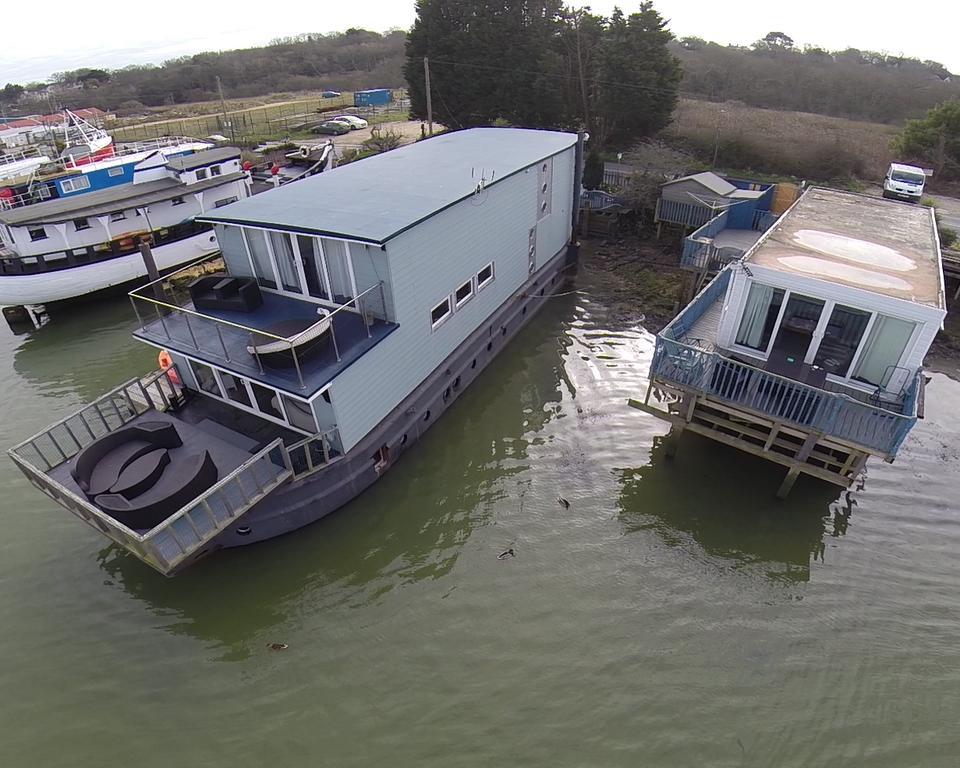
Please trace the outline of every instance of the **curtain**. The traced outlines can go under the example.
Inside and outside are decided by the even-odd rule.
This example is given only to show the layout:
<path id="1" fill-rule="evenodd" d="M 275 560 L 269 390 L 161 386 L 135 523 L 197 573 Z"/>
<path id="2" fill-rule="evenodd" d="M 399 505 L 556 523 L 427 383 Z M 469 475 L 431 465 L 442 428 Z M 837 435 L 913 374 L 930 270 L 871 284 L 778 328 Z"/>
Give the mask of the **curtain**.
<path id="1" fill-rule="evenodd" d="M 295 261 L 295 257 L 289 235 L 284 233 L 270 232 L 271 242 L 282 285 L 284 290 L 297 293 L 303 293 Z"/>
<path id="2" fill-rule="evenodd" d="M 244 233 L 250 252 L 258 282 L 261 286 L 273 289 L 277 287 L 263 231 L 255 229 L 245 229 Z"/>
<path id="3" fill-rule="evenodd" d="M 241 277 L 248 277 L 253 276 L 250 261 L 247 256 L 247 252 L 242 240 L 242 235 L 240 227 L 217 224 L 215 229 L 225 264 L 230 275 Z"/>
<path id="4" fill-rule="evenodd" d="M 346 242 L 323 238 L 322 245 L 331 284 L 330 288 L 336 300 L 343 301 L 354 298 L 349 273 L 348 259 Z"/>
<path id="5" fill-rule="evenodd" d="M 739 331 L 736 339 L 737 343 L 754 348 L 759 349 L 768 312 L 774 293 L 774 288 L 756 283 L 752 283 L 750 289 L 743 314 Z"/>
<path id="6" fill-rule="evenodd" d="M 890 317 L 878 315 L 870 333 L 863 352 L 857 364 L 855 378 L 886 388 L 891 379 L 915 327 L 913 323 Z"/>

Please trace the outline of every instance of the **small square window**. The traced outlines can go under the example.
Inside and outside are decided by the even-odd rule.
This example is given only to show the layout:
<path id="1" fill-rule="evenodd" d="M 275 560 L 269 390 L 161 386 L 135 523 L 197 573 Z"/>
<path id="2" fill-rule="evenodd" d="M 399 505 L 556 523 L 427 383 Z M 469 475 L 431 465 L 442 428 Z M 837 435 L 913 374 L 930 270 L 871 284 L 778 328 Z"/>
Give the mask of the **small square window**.
<path id="1" fill-rule="evenodd" d="M 440 303 L 433 308 L 431 312 L 431 322 L 434 329 L 437 327 L 450 316 L 451 310 L 450 297 L 448 296 Z"/>
<path id="2" fill-rule="evenodd" d="M 186 201 L 184 201 L 183 197 L 175 197 L 171 199 L 171 204 L 174 206 L 182 205 Z"/>
<path id="3" fill-rule="evenodd" d="M 230 197 L 221 200 L 215 201 L 214 206 L 216 208 L 223 207 L 237 201 L 237 197 Z"/>
<path id="4" fill-rule="evenodd" d="M 31 240 L 31 241 L 35 242 L 47 239 L 48 235 L 43 227 L 32 229 L 27 230 Z"/>
<path id="5" fill-rule="evenodd" d="M 196 177 L 197 181 L 203 180 L 207 178 L 207 170 L 202 168 L 196 170 Z"/>
<path id="6" fill-rule="evenodd" d="M 81 231 L 86 230 L 92 228 L 87 218 L 79 218 L 74 221 L 75 231 Z"/>
<path id="7" fill-rule="evenodd" d="M 126 215 L 124 211 L 115 212 L 110 214 L 110 221 L 115 222 L 122 221 L 126 219 Z"/>
<path id="8" fill-rule="evenodd" d="M 210 167 L 210 176 L 217 176 L 221 175 L 221 169 L 219 165 L 214 165 Z"/>
<path id="9" fill-rule="evenodd" d="M 472 279 L 466 282 L 456 289 L 454 296 L 455 306 L 458 309 L 466 303 L 473 295 L 473 282 Z"/>
<path id="10" fill-rule="evenodd" d="M 477 272 L 477 290 L 481 290 L 494 280 L 494 265 L 492 262 Z"/>

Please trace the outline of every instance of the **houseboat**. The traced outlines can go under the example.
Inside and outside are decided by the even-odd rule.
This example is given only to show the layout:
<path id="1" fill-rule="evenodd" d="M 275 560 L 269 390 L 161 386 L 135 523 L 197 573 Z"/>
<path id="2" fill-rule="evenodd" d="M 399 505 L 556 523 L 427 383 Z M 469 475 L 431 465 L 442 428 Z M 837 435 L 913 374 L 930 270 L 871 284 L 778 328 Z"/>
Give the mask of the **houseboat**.
<path id="1" fill-rule="evenodd" d="M 43 304 L 80 297 L 143 278 L 148 273 L 139 249 L 141 242 L 150 243 L 158 269 L 168 271 L 218 250 L 211 224 L 197 222 L 193 218 L 244 198 L 249 194 L 249 177 L 241 168 L 240 149 L 229 147 L 179 153 L 172 157 L 155 148 L 128 166 L 120 156 L 99 164 L 84 165 L 77 176 L 58 177 L 52 182 L 64 188 L 72 180 L 72 187 L 49 200 L 0 207 L 0 306 Z M 104 187 L 91 192 L 88 170 L 104 176 Z M 71 194 L 85 180 L 80 194 Z M 110 185 L 111 173 L 120 181 Z"/>
<path id="2" fill-rule="evenodd" d="M 777 494 L 785 496 L 801 473 L 847 487 L 860 475 L 870 455 L 892 462 L 913 425 L 923 414 L 924 384 L 922 362 L 946 315 L 941 255 L 933 211 L 848 192 L 811 187 L 738 258 L 728 263 L 657 337 L 646 398 L 630 404 L 672 423 L 669 454 L 684 431 L 697 433 L 785 466 L 788 472 Z M 692 258 L 701 269 L 717 261 Z M 702 234 L 695 241 L 696 248 L 708 247 Z"/>
<path id="3" fill-rule="evenodd" d="M 157 281 L 130 293 L 140 321 L 134 337 L 160 350 L 161 371 L 130 381 L 10 450 L 10 455 L 33 484 L 72 513 L 164 574 L 171 574 L 217 549 L 249 544 L 293 531 L 335 511 L 383 475 L 442 415 L 559 286 L 575 250 L 574 236 L 583 143 L 574 134 L 506 128 L 477 128 L 443 135 L 350 164 L 197 216 L 215 227 L 222 250 L 222 268 L 178 288 L 179 280 Z"/>

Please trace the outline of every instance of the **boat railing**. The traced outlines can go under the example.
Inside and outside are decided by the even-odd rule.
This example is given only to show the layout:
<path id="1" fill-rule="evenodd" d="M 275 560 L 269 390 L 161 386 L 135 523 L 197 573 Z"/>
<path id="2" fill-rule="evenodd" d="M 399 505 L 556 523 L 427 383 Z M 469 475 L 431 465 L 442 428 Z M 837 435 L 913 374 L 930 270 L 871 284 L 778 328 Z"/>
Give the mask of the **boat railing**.
<path id="1" fill-rule="evenodd" d="M 51 476 L 52 471 L 69 461 L 92 442 L 119 429 L 151 409 L 167 409 L 179 392 L 179 379 L 174 366 L 141 379 L 132 379 L 9 450 L 9 455 L 33 485 L 81 519 L 164 574 L 170 574 L 225 528 L 294 474 L 282 438 L 277 438 L 215 484 L 151 530 L 140 532 L 128 528 Z"/>
<path id="2" fill-rule="evenodd" d="M 319 434 L 305 439 L 286 448 L 294 477 L 299 478 L 311 474 L 343 456 L 343 450 L 338 429 L 334 427 Z"/>
<path id="3" fill-rule="evenodd" d="M 7 152 L 0 154 L 0 169 L 1 167 L 25 160 L 44 159 L 49 159 L 38 147 L 34 146 Z"/>
<path id="4" fill-rule="evenodd" d="M 174 136 L 165 136 L 145 141 L 114 143 L 112 154 L 102 159 L 121 158 L 140 153 L 189 144 L 202 144 L 209 147 L 214 145 L 190 137 Z M 84 157 L 78 162 L 68 156 L 61 158 L 63 167 L 67 170 L 83 167 L 90 160 Z"/>
<path id="5" fill-rule="evenodd" d="M 916 373 L 906 393 L 899 412 L 880 403 L 863 402 L 844 393 L 814 387 L 727 357 L 713 349 L 706 349 L 660 334 L 657 339 L 650 377 L 665 380 L 689 391 L 733 404 L 764 416 L 858 446 L 887 457 L 893 457 L 916 421 L 924 382 L 921 370 Z"/>
<path id="6" fill-rule="evenodd" d="M 148 324 L 166 340 L 185 343 L 194 350 L 259 374 L 264 374 L 264 355 L 280 352 L 291 355 L 300 389 L 306 388 L 303 373 L 303 347 L 310 341 L 329 332 L 337 362 L 341 360 L 341 345 L 336 333 L 335 320 L 339 313 L 354 312 L 362 318 L 368 338 L 372 336 L 371 329 L 377 319 L 386 319 L 386 304 L 383 280 L 376 283 L 325 314 L 307 328 L 291 336 L 282 336 L 254 326 L 236 322 L 196 310 L 185 284 L 185 276 L 203 274 L 206 265 L 222 257 L 218 254 L 210 254 L 163 278 L 151 282 L 129 293 L 141 330 L 146 332 Z M 248 354 L 237 356 L 235 346 L 232 356 L 227 337 L 231 334 L 242 334 Z M 262 348 L 276 342 L 280 347 L 267 353 Z M 179 324 L 171 322 L 171 315 L 183 319 L 182 334 Z"/>

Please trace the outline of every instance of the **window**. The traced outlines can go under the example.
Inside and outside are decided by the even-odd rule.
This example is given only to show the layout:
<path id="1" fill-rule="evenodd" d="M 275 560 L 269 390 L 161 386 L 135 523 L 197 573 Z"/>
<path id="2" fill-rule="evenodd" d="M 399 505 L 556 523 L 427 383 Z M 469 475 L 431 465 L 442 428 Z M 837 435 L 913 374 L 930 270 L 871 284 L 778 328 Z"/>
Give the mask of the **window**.
<path id="1" fill-rule="evenodd" d="M 108 169 L 108 177 L 115 177 L 123 175 L 124 169 L 121 167 L 113 167 Z"/>
<path id="2" fill-rule="evenodd" d="M 79 218 L 74 221 L 75 231 L 81 231 L 86 230 L 92 228 L 87 218 Z"/>
<path id="3" fill-rule="evenodd" d="M 772 335 L 784 296 L 784 291 L 756 283 L 752 283 L 744 309 L 739 330 L 736 337 L 736 343 L 748 347 L 761 351 L 766 350 Z"/>
<path id="4" fill-rule="evenodd" d="M 224 392 L 227 398 L 233 401 L 249 407 L 251 405 L 249 395 L 243 380 L 231 374 L 227 373 L 221 372 L 220 377 Z"/>
<path id="5" fill-rule="evenodd" d="M 117 222 L 122 221 L 126 219 L 126 215 L 124 211 L 115 212 L 110 214 L 110 222 Z"/>
<path id="6" fill-rule="evenodd" d="M 891 317 L 877 315 L 855 370 L 854 377 L 865 382 L 886 388 L 895 377 L 900 360 L 913 333 L 916 324 Z"/>
<path id="7" fill-rule="evenodd" d="M 317 427 L 310 404 L 300 400 L 291 397 L 283 393 L 281 396 L 288 423 L 292 426 L 312 434 L 317 433 Z"/>
<path id="8" fill-rule="evenodd" d="M 283 419 L 283 415 L 280 409 L 276 391 L 251 381 L 251 388 L 253 391 L 258 410 L 265 414 L 278 419 Z"/>
<path id="9" fill-rule="evenodd" d="M 471 279 L 455 290 L 454 299 L 457 310 L 473 296 L 473 284 Z"/>
<path id="10" fill-rule="evenodd" d="M 208 366 L 194 361 L 189 361 L 199 387 L 203 391 L 221 398 L 221 392 L 214 373 L 212 369 Z"/>
<path id="11" fill-rule="evenodd" d="M 214 207 L 217 208 L 223 207 L 237 201 L 237 197 L 233 196 L 235 197 L 231 197 L 216 201 L 215 200 Z"/>
<path id="12" fill-rule="evenodd" d="M 176 206 L 181 205 L 185 202 L 183 198 L 178 196 L 171 199 L 171 202 L 172 206 Z"/>
<path id="13" fill-rule="evenodd" d="M 477 291 L 481 290 L 491 282 L 494 280 L 494 265 L 492 262 L 477 272 Z"/>
<path id="14" fill-rule="evenodd" d="M 43 227 L 38 227 L 40 228 L 28 229 L 28 233 L 30 237 L 31 241 L 35 242 L 47 239 L 48 235 Z"/>
<path id="15" fill-rule="evenodd" d="M 206 179 L 208 174 L 206 169 L 201 168 L 196 170 L 196 180 L 199 181 Z"/>
<path id="16" fill-rule="evenodd" d="M 244 236 L 248 246 L 255 274 L 261 287 L 276 289 L 277 286 L 269 253 L 265 239 L 265 234 L 262 230 L 250 229 L 244 229 Z"/>
<path id="17" fill-rule="evenodd" d="M 63 193 L 67 194 L 84 190 L 90 188 L 91 184 L 90 180 L 85 176 L 78 176 L 72 178 L 66 179 L 61 182 L 61 188 Z"/>
<path id="18" fill-rule="evenodd" d="M 829 373 L 845 377 L 861 341 L 870 318 L 870 313 L 836 304 L 832 312 L 813 363 Z"/>
<path id="19" fill-rule="evenodd" d="M 221 175 L 221 169 L 219 165 L 212 165 L 209 170 L 211 176 L 217 176 Z"/>
<path id="20" fill-rule="evenodd" d="M 448 296 L 440 303 L 433 308 L 431 312 L 431 318 L 432 328 L 436 328 L 450 316 L 451 310 L 450 297 Z"/>
<path id="21" fill-rule="evenodd" d="M 285 291 L 301 294 L 302 290 L 290 236 L 286 233 L 270 232 L 269 235 L 282 286 Z"/>

